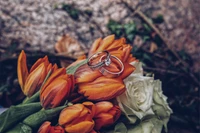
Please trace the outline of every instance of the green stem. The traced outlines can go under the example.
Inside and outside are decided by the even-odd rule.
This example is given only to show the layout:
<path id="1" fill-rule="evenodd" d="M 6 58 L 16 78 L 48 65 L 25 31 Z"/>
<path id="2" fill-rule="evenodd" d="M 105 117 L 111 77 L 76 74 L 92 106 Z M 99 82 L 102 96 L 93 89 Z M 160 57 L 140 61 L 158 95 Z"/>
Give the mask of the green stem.
<path id="1" fill-rule="evenodd" d="M 22 104 L 26 104 L 30 103 L 37 102 L 39 101 L 40 91 L 36 92 L 32 97 L 27 97 L 22 103 Z"/>

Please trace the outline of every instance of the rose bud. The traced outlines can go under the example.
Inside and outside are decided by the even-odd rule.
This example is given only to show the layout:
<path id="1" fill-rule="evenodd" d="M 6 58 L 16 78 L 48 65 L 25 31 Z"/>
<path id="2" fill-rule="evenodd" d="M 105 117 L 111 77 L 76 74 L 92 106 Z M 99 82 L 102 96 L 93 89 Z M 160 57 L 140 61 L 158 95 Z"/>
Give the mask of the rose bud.
<path id="1" fill-rule="evenodd" d="M 94 122 L 92 118 L 93 118 L 95 110 L 94 105 L 92 102 L 85 102 L 82 104 L 75 104 L 71 106 L 67 107 L 60 113 L 59 120 L 59 124 L 64 127 L 65 127 L 65 131 L 69 133 L 88 133 L 92 131 L 94 126 Z"/>
<path id="2" fill-rule="evenodd" d="M 121 113 L 121 111 L 118 106 L 114 105 L 110 102 L 106 101 L 101 101 L 103 102 L 99 102 L 95 104 L 95 111 L 96 111 L 93 120 L 94 118 L 95 124 L 94 130 L 95 128 L 95 130 L 99 130 L 103 127 L 105 127 L 111 125 L 115 122 L 116 122 L 119 117 L 120 117 Z"/>
<path id="3" fill-rule="evenodd" d="M 38 131 L 38 133 L 65 133 L 65 130 L 60 126 L 51 126 L 51 122 L 47 121 L 43 123 L 40 127 Z"/>
<path id="4" fill-rule="evenodd" d="M 53 68 L 52 66 L 53 65 L 49 63 L 47 56 L 46 56 L 43 58 L 38 59 L 32 67 L 31 68 L 29 73 L 28 71 L 26 61 L 26 55 L 23 49 L 19 56 L 18 61 L 18 68 L 17 66 L 18 77 L 19 83 L 24 94 L 29 97 L 31 96 L 39 90 L 43 82 L 49 71 L 53 69 L 57 69 L 57 67 L 55 64 Z"/>
<path id="5" fill-rule="evenodd" d="M 73 75 L 67 75 L 66 72 L 65 68 L 62 68 L 58 69 L 54 72 L 51 75 L 41 89 L 40 96 L 40 100 L 43 107 L 43 108 L 47 109 L 48 108 L 53 108 L 58 106 L 66 100 L 71 92 L 73 91 L 74 87 L 74 79 Z"/>

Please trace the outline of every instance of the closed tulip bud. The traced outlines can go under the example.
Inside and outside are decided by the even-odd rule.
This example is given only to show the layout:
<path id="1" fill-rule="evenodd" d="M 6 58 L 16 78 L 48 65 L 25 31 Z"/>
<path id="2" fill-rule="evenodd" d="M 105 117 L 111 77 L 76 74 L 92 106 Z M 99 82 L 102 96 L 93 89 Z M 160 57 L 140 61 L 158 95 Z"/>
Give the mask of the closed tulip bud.
<path id="1" fill-rule="evenodd" d="M 94 105 L 93 103 L 89 102 L 85 102 L 82 104 L 75 104 L 71 106 L 67 107 L 60 113 L 59 120 L 59 124 L 64 127 L 66 132 L 71 133 L 88 133 L 92 131 L 94 126 L 94 121 L 92 119 L 94 115 L 95 110 Z"/>
<path id="2" fill-rule="evenodd" d="M 51 126 L 51 122 L 47 121 L 43 123 L 40 127 L 38 131 L 38 133 L 65 133 L 65 130 L 60 126 Z"/>
<path id="3" fill-rule="evenodd" d="M 121 94 L 125 91 L 125 87 L 123 81 L 121 79 L 113 78 L 108 78 L 104 76 L 102 76 L 91 82 L 84 83 L 80 83 L 79 86 L 78 92 L 81 94 L 82 94 L 90 100 L 98 100 L 96 101 L 103 100 L 108 100 L 113 98 Z"/>
<path id="4" fill-rule="evenodd" d="M 29 73 L 28 71 L 26 61 L 26 55 L 23 49 L 19 56 L 18 61 L 18 68 L 17 68 L 19 84 L 20 84 L 21 88 L 25 95 L 29 97 L 31 96 L 39 90 L 41 86 L 44 81 L 44 80 L 48 73 L 52 68 L 52 64 L 49 63 L 47 56 L 46 56 L 43 58 L 38 59 L 31 68 Z M 54 68 L 56 69 L 56 67 L 54 64 Z"/>
<path id="5" fill-rule="evenodd" d="M 61 68 L 54 71 L 43 86 L 40 93 L 40 100 L 43 107 L 43 108 L 47 109 L 48 108 L 53 108 L 58 106 L 65 101 L 66 101 L 69 95 L 73 90 L 74 86 L 74 79 L 73 75 L 67 75 L 65 69 L 66 68 Z"/>
<path id="6" fill-rule="evenodd" d="M 121 114 L 121 111 L 118 106 L 114 105 L 110 102 L 106 101 L 101 101 L 103 102 L 99 102 L 95 104 L 95 110 L 96 110 L 93 120 L 94 118 L 95 124 L 94 130 L 95 128 L 95 130 L 99 130 L 103 127 L 105 127 L 111 125 L 115 122 L 117 121 Z"/>

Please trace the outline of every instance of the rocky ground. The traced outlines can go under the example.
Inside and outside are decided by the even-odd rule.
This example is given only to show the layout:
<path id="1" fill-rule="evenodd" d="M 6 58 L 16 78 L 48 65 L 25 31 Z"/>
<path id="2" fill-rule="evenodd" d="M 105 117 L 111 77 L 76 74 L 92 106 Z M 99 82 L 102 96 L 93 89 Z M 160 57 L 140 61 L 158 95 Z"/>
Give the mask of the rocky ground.
<path id="1" fill-rule="evenodd" d="M 38 1 L 30 0 L 0 0 L 0 35 L 0 46 L 8 47 L 13 40 L 20 40 L 20 44 L 17 44 L 17 48 L 22 49 L 26 47 L 35 50 L 49 51 L 54 52 L 54 45 L 56 42 L 58 37 L 65 33 L 66 33 L 77 39 L 83 44 L 83 46 L 89 47 L 94 39 L 110 34 L 106 26 L 106 25 L 110 19 L 124 23 L 128 22 L 134 18 L 131 17 L 132 12 L 119 0 L 103 0 L 99 1 L 87 0 L 47 0 Z M 177 50 L 184 50 L 191 55 L 195 62 L 198 62 L 200 48 L 199 44 L 200 40 L 200 35 L 199 33 L 200 29 L 198 12 L 200 11 L 199 6 L 199 1 L 195 0 L 178 0 L 174 1 L 158 0 L 135 0 L 137 1 L 125 0 L 129 5 L 134 8 L 140 7 L 141 11 L 150 17 L 155 17 L 160 14 L 164 16 L 164 23 L 160 24 L 159 28 L 165 37 L 167 38 L 170 45 Z M 91 16 L 87 17 L 80 15 L 75 21 L 65 10 L 61 10 L 62 4 L 71 4 L 75 7 L 83 11 L 93 12 Z M 195 69 L 198 69 L 198 63 L 195 63 Z"/>

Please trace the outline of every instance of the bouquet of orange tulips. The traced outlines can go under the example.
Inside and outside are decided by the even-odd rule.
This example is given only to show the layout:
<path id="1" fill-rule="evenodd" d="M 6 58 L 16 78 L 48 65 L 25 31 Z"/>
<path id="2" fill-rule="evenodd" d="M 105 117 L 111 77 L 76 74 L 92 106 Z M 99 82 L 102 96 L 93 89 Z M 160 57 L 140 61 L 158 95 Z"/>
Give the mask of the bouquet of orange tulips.
<path id="1" fill-rule="evenodd" d="M 167 133 L 167 125 L 172 111 L 168 105 L 166 96 L 162 94 L 161 82 L 152 77 L 144 76 L 141 62 L 134 58 L 131 53 L 132 47 L 128 44 L 126 44 L 126 40 L 123 38 L 116 40 L 113 34 L 102 39 L 102 38 L 95 40 L 88 54 L 88 57 L 82 56 L 66 68 L 60 68 L 55 64 L 51 64 L 46 56 L 37 60 L 30 70 L 28 70 L 26 62 L 26 55 L 24 51 L 21 52 L 18 58 L 18 65 L 17 70 L 19 83 L 23 92 L 27 97 L 21 104 L 11 107 L 0 115 L 0 133 L 30 133 L 34 132 L 43 133 L 97 133 L 101 132 L 124 133 L 144 133 L 161 132 L 163 127 Z"/>

